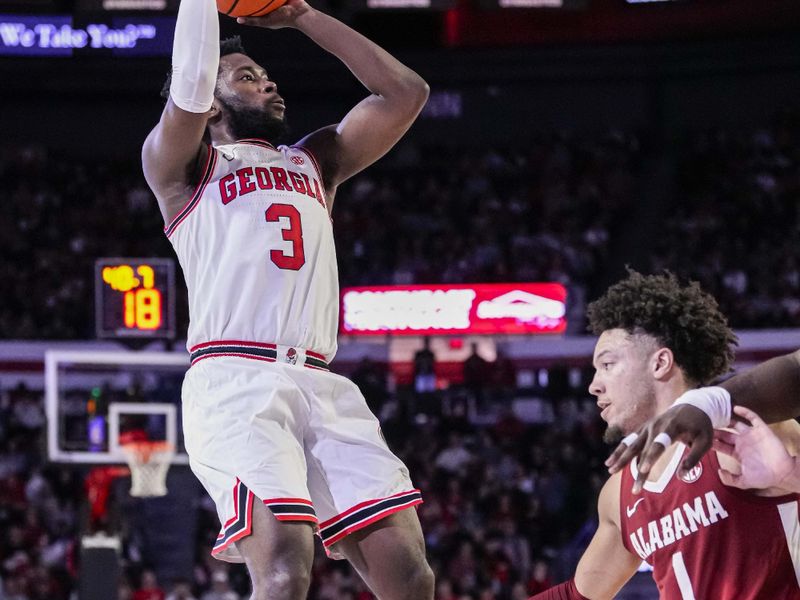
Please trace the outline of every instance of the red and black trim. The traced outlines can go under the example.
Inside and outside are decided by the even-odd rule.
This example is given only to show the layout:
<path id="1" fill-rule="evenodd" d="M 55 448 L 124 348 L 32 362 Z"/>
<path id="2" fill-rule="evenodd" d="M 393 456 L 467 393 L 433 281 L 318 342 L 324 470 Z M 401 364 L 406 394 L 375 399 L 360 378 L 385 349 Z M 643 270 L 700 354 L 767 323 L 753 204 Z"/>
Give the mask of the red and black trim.
<path id="1" fill-rule="evenodd" d="M 321 169 L 317 160 L 314 154 L 308 149 L 302 146 L 293 146 L 290 148 L 296 149 L 301 151 L 307 155 L 311 161 L 316 171 L 319 178 L 320 183 L 324 186 L 324 181 Z"/>
<path id="2" fill-rule="evenodd" d="M 308 521 L 316 524 L 318 521 L 312 502 L 308 500 L 300 498 L 274 498 L 263 500 L 264 505 L 268 507 L 274 515 L 278 521 Z"/>
<path id="3" fill-rule="evenodd" d="M 252 512 L 255 495 L 237 478 L 233 491 L 234 511 L 234 516 L 223 526 L 211 552 L 212 555 L 218 554 L 240 539 L 249 535 L 252 531 Z"/>
<path id="4" fill-rule="evenodd" d="M 190 349 L 190 357 L 192 365 L 201 360 L 213 357 L 232 356 L 255 359 L 270 362 L 275 362 L 277 357 L 277 346 L 274 344 L 263 344 L 251 342 L 237 341 L 217 341 L 198 344 Z"/>
<path id="5" fill-rule="evenodd" d="M 180 211 L 164 229 L 166 236 L 170 237 L 175 230 L 188 216 L 197 206 L 202 196 L 205 189 L 214 173 L 217 162 L 217 152 L 212 146 L 207 145 L 208 154 L 205 166 L 200 180 L 191 198 L 183 207 Z"/>
<path id="6" fill-rule="evenodd" d="M 312 368 L 325 370 L 329 370 L 328 363 L 324 359 L 326 358 L 322 355 L 311 351 L 306 351 L 305 366 Z"/>
<path id="7" fill-rule="evenodd" d="M 366 501 L 358 504 L 341 514 L 320 524 L 319 533 L 325 547 L 329 547 L 342 539 L 347 535 L 401 510 L 423 503 L 420 491 L 415 489 L 384 498 Z"/>
<path id="8" fill-rule="evenodd" d="M 322 187 L 321 192 L 325 195 L 325 182 L 323 178 L 322 171 L 318 162 L 313 152 L 306 148 L 301 146 L 292 146 L 291 148 L 301 151 L 309 157 L 316 172 L 319 179 L 320 184 Z"/>
<path id="9" fill-rule="evenodd" d="M 268 362 L 276 362 L 278 354 L 277 345 L 234 340 L 215 341 L 198 344 L 190 348 L 190 359 L 192 365 L 206 358 L 231 356 L 235 357 L 246 358 Z M 315 369 L 329 371 L 329 367 L 322 354 L 306 351 L 304 366 Z"/>

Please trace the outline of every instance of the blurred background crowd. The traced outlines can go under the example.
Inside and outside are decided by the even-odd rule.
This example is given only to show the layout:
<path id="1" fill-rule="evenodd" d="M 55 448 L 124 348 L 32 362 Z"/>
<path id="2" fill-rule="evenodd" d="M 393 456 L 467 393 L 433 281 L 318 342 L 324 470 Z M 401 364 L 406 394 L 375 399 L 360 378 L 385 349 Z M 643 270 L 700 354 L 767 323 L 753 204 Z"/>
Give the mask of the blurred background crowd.
<path id="1" fill-rule="evenodd" d="M 800 324 L 800 115 L 787 109 L 759 127 L 730 130 L 716 129 L 685 133 L 675 159 L 653 154 L 634 132 L 611 131 L 589 136 L 554 132 L 531 137 L 526 145 L 474 147 L 403 144 L 372 168 L 343 185 L 337 195 L 334 223 L 341 285 L 547 281 L 563 283 L 569 289 L 571 332 L 584 333 L 583 307 L 609 284 L 607 273 L 627 261 L 654 270 L 668 269 L 696 280 L 717 298 L 734 327 L 792 327 Z M 11 339 L 70 339 L 91 337 L 94 329 L 91 279 L 86 278 L 98 256 L 173 256 L 157 206 L 141 175 L 138 160 L 96 162 L 33 146 L 4 149 L 0 155 L 0 192 L 6 201 L 0 216 L 1 280 L 16 282 L 6 289 L 0 311 L 0 330 Z M 187 320 L 184 292 L 180 292 L 178 331 L 185 331 Z M 628 253 L 626 239 L 647 241 L 634 256 Z M 665 195 L 659 202 L 652 202 L 653 177 Z"/>
<path id="2" fill-rule="evenodd" d="M 372 10 L 361 0 L 314 1 L 392 50 L 431 84 L 431 99 L 406 138 L 386 157 L 339 188 L 333 215 L 341 286 L 441 283 L 558 282 L 568 287 L 566 345 L 586 332 L 585 307 L 631 266 L 642 271 L 672 270 L 714 294 L 735 329 L 780 329 L 784 341 L 800 328 L 800 42 L 796 0 L 708 0 L 641 2 L 630 0 L 564 0 L 562 9 L 505 9 L 493 0 L 432 1 L 430 10 Z M 122 575 L 118 596 L 102 600 L 246 600 L 250 591 L 245 569 L 209 557 L 220 526 L 214 506 L 186 467 L 172 466 L 168 477 L 169 497 L 132 499 L 126 468 L 55 464 L 47 460 L 42 350 L 64 341 L 95 348 L 93 268 L 99 257 L 174 257 L 158 208 L 141 175 L 139 150 L 162 108 L 158 93 L 168 67 L 172 34 L 158 57 L 119 53 L 106 48 L 30 57 L 0 36 L 4 110 L 0 112 L 0 378 L 20 376 L 9 386 L 0 381 L 0 600 L 77 600 L 82 579 L 82 535 L 104 531 L 120 536 Z M 436 600 L 521 600 L 569 577 L 596 527 L 596 496 L 605 478 L 603 424 L 586 389 L 592 373 L 585 356 L 565 365 L 520 365 L 509 347 L 536 346 L 540 338 L 486 339 L 497 357 L 475 348 L 449 385 L 440 385 L 430 350 L 418 350 L 409 378 L 399 381 L 385 344 L 373 346 L 384 353 L 346 367 L 378 417 L 390 447 L 405 461 L 425 501 L 418 509 L 437 580 Z M 297 32 L 243 29 L 223 18 L 223 35 L 242 34 L 247 48 L 273 75 L 287 101 L 293 141 L 321 125 L 337 122 L 365 93 L 343 66 Z M 85 438 L 87 406 L 111 401 L 177 401 L 180 377 L 148 387 L 106 385 L 72 390 L 65 400 L 85 418 L 75 426 Z M 310 600 L 373 600 L 363 584 L 344 562 L 328 560 L 318 544 Z M 131 16 L 105 11 L 106 0 L 11 0 L 2 4 L 13 14 L 75 14 L 74 25 Z M 188 320 L 185 291 L 178 269 L 177 339 L 164 345 L 179 348 Z M 642 572 L 619 598 L 652 600 L 653 580 Z M 177 2 L 167 0 L 159 18 L 172 19 Z"/>
<path id="3" fill-rule="evenodd" d="M 786 111 L 757 129 L 687 132 L 679 161 L 655 167 L 646 147 L 633 133 L 609 132 L 592 136 L 545 133 L 524 146 L 469 148 L 404 144 L 372 169 L 348 182 L 338 194 L 334 221 L 342 285 L 526 281 L 559 281 L 571 290 L 573 331 L 583 332 L 582 308 L 606 283 L 603 273 L 615 259 L 614 237 L 626 231 L 650 236 L 643 261 L 653 270 L 669 269 L 697 280 L 718 299 L 735 327 L 800 327 L 800 124 L 797 113 Z M 518 600 L 567 578 L 595 528 L 594 499 L 604 479 L 602 425 L 583 385 L 537 396 L 545 405 L 540 422 L 523 422 L 508 408 L 520 394 L 511 364 L 492 365 L 474 357 L 465 366 L 464 385 L 427 395 L 388 386 L 383 366 L 366 361 L 353 375 L 382 421 L 388 441 L 409 467 L 426 500 L 419 510 L 437 582 L 437 600 Z M 0 219 L 2 280 L 16 283 L 4 289 L 0 326 L 5 338 L 88 338 L 93 327 L 88 277 L 97 255 L 171 256 L 158 211 L 134 161 L 97 163 L 30 146 L 4 150 L 0 162 L 0 190 L 6 201 Z M 77 571 L 76 535 L 87 518 L 85 473 L 45 463 L 42 392 L 19 387 L 0 394 L 0 575 L 2 600 L 57 600 L 71 597 Z M 207 555 L 219 528 L 213 506 L 198 488 L 192 500 L 198 507 L 197 552 L 193 578 L 167 578 L 131 536 L 125 548 L 126 567 L 120 600 L 231 600 L 248 597 L 245 570 L 219 564 Z M 366 600 L 372 596 L 347 565 L 328 561 L 319 548 L 311 599 Z M 649 172 L 666 178 L 665 199 L 654 211 L 638 211 Z"/>
<path id="4" fill-rule="evenodd" d="M 425 499 L 419 510 L 431 563 L 437 575 L 437 600 L 524 598 L 568 576 L 596 527 L 594 499 L 605 478 L 602 463 L 607 451 L 601 439 L 603 428 L 592 400 L 585 395 L 586 372 L 576 387 L 564 386 L 558 391 L 516 389 L 513 366 L 495 370 L 493 364 L 473 355 L 465 366 L 465 384 L 419 395 L 410 385 L 389 393 L 384 366 L 365 360 L 353 374 L 374 410 L 382 416 L 382 427 L 389 444 L 408 465 Z M 48 464 L 42 457 L 45 433 L 42 394 L 20 386 L 0 394 L 0 597 L 4 600 L 67 600 L 75 590 L 79 559 L 78 531 L 120 529 L 124 532 L 123 563 L 125 567 L 119 600 L 231 600 L 247 598 L 249 582 L 244 568 L 218 562 L 209 555 L 220 527 L 214 505 L 184 467 L 171 467 L 192 492 L 178 500 L 177 510 L 194 516 L 195 544 L 192 577 L 175 577 L 167 558 L 154 549 L 147 523 L 109 512 L 156 514 L 148 505 L 164 500 L 134 500 L 128 497 L 129 477 L 114 478 L 124 469 L 79 469 Z M 320 600 L 365 600 L 373 598 L 346 563 L 327 559 L 318 543 L 313 588 L 309 598 Z M 509 407 L 514 396 L 529 396 L 537 406 L 535 419 L 521 420 Z M 127 393 L 141 401 L 140 390 L 105 390 L 121 401 Z M 485 375 L 505 372 L 504 379 Z"/>

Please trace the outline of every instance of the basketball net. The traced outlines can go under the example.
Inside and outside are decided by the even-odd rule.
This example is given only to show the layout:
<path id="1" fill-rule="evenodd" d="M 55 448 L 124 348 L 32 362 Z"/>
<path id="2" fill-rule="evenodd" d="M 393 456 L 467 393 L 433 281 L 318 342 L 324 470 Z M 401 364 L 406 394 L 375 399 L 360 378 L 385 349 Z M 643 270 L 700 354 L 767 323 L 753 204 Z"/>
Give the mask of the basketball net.
<path id="1" fill-rule="evenodd" d="M 169 443 L 161 441 L 138 441 L 121 445 L 130 469 L 132 482 L 130 495 L 134 497 L 158 497 L 167 495 L 166 478 L 172 458 L 175 453 L 174 447 Z"/>

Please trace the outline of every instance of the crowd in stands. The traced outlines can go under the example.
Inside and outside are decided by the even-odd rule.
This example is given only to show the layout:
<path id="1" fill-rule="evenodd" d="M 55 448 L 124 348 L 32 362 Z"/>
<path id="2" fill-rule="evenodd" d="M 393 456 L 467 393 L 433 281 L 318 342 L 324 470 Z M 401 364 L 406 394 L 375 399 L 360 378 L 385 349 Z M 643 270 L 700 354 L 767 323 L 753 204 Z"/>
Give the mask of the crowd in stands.
<path id="1" fill-rule="evenodd" d="M 594 529 L 595 498 L 605 476 L 601 462 L 608 451 L 601 441 L 602 428 L 593 403 L 577 388 L 557 401 L 545 390 L 529 390 L 546 406 L 537 422 L 521 420 L 510 408 L 508 383 L 497 379 L 418 394 L 412 384 L 389 393 L 383 366 L 366 361 L 352 377 L 362 385 L 371 405 L 383 416 L 382 428 L 390 445 L 408 465 L 417 486 L 423 491 L 424 503 L 418 508 L 430 560 L 437 577 L 437 600 L 504 600 L 524 598 L 568 576 Z M 75 597 L 79 569 L 77 536 L 86 530 L 88 503 L 84 470 L 47 464 L 43 450 L 45 433 L 42 392 L 20 387 L 2 392 L 0 410 L 0 600 L 70 600 Z M 243 566 L 232 566 L 212 559 L 209 552 L 220 526 L 211 499 L 198 494 L 197 560 L 193 572 L 178 580 L 158 581 L 158 567 L 130 541 L 124 541 L 122 580 L 118 600 L 240 600 L 248 597 L 248 578 Z M 318 543 L 311 600 L 372 600 L 369 590 L 343 561 L 328 560 Z M 121 489 L 127 494 L 127 479 Z"/>
<path id="2" fill-rule="evenodd" d="M 642 202 L 645 153 L 635 135 L 611 132 L 587 137 L 562 134 L 535 135 L 525 147 L 420 146 L 408 141 L 368 170 L 343 185 L 337 195 L 334 221 L 341 285 L 529 281 L 557 281 L 569 286 L 572 319 L 582 332 L 581 312 L 587 300 L 599 295 L 614 233 L 622 235 L 636 203 Z M 690 134 L 677 145 L 675 179 L 668 210 L 649 251 L 651 270 L 670 269 L 697 279 L 718 298 L 735 327 L 787 326 L 800 324 L 800 216 L 796 200 L 799 184 L 800 144 L 798 119 L 785 112 L 767 126 L 753 130 L 711 130 Z M 96 162 L 32 147 L 0 150 L 0 190 L 7 202 L 0 216 L 0 278 L 12 282 L 0 307 L 0 329 L 6 338 L 93 338 L 93 263 L 100 256 L 175 256 L 164 234 L 161 214 L 141 175 L 138 160 Z M 179 332 L 187 326 L 184 292 L 178 294 Z"/>
<path id="3" fill-rule="evenodd" d="M 45 418 L 42 393 L 29 390 L 23 386 L 12 390 L 3 390 L 0 394 L 0 600 L 66 600 L 73 590 L 78 568 L 76 561 L 76 536 L 83 497 L 83 482 L 74 470 L 46 464 L 43 451 Z"/>
<path id="4" fill-rule="evenodd" d="M 401 146 L 387 158 L 341 187 L 337 195 L 334 221 L 341 285 L 514 281 L 555 281 L 570 285 L 574 306 L 582 306 L 587 288 L 601 270 L 607 255 L 610 222 L 635 200 L 639 152 L 636 138 L 616 133 L 585 139 L 559 135 L 542 136 L 523 148 L 474 148 Z M 37 146 L 0 152 L 0 191 L 6 199 L 6 207 L 0 214 L 0 257 L 0 277 L 13 282 L 0 306 L 0 331 L 9 339 L 87 339 L 94 337 L 93 296 L 94 260 L 99 257 L 175 256 L 164 234 L 161 214 L 141 175 L 137 156 L 126 162 L 99 162 L 56 154 Z M 185 291 L 178 294 L 178 332 L 186 329 Z"/>
<path id="5" fill-rule="evenodd" d="M 597 295 L 603 268 L 608 265 L 616 227 L 641 198 L 642 152 L 635 136 L 616 133 L 587 138 L 551 134 L 535 138 L 525 148 L 467 148 L 402 146 L 375 167 L 342 186 L 333 215 L 342 285 L 555 280 L 568 285 L 574 307 Z M 567 578 L 594 529 L 595 497 L 604 478 L 602 424 L 582 390 L 554 397 L 544 422 L 523 421 L 507 407 L 515 391 L 513 374 L 495 378 L 489 388 L 480 373 L 485 366 L 473 360 L 462 389 L 434 390 L 419 376 L 412 387 L 390 392 L 374 364 L 353 375 L 373 408 L 383 416 L 383 429 L 390 444 L 408 466 L 426 502 L 418 509 L 432 566 L 437 576 L 436 600 L 517 600 Z M 648 259 L 652 271 L 667 268 L 694 279 L 716 296 L 735 327 L 800 327 L 800 121 L 787 114 L 756 130 L 697 132 L 678 144 L 673 197 Z M 6 282 L 0 307 L 0 334 L 5 339 L 93 339 L 93 261 L 100 256 L 173 256 L 157 207 L 139 172 L 138 161 L 98 163 L 30 147 L 0 150 L 0 188 L 6 203 L 0 214 L 0 278 Z M 84 480 L 78 470 L 45 463 L 43 393 L 22 387 L 0 391 L 0 600 L 68 600 L 74 597 L 78 570 L 76 541 L 85 505 Z M 202 547 L 202 557 L 186 580 L 158 581 L 157 567 L 142 557 L 127 564 L 119 600 L 236 600 L 248 597 L 244 568 L 217 564 Z M 366 587 L 344 563 L 329 561 L 318 547 L 310 598 L 317 600 L 370 600 Z M 206 500 L 198 538 L 203 544 L 217 536 L 216 512 Z M 179 332 L 186 328 L 185 299 L 178 293 Z M 475 407 L 494 412 L 492 418 L 474 420 Z"/>
<path id="6" fill-rule="evenodd" d="M 714 295 L 735 326 L 741 328 L 800 327 L 800 168 L 800 114 L 786 112 L 777 115 L 769 125 L 753 130 L 733 130 L 713 129 L 692 135 L 678 162 L 675 200 L 652 255 L 651 265 L 654 270 L 668 268 L 700 282 L 703 288 Z"/>

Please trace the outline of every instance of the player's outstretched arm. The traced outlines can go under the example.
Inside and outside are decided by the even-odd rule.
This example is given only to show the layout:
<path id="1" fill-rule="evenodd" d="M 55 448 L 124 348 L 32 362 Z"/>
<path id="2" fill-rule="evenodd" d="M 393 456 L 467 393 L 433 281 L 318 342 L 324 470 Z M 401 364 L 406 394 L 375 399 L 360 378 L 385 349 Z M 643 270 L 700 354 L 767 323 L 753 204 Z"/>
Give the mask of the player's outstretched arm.
<path id="1" fill-rule="evenodd" d="M 681 466 L 682 470 L 692 469 L 713 444 L 713 428 L 727 426 L 732 403 L 753 409 L 764 415 L 764 420 L 770 424 L 800 416 L 800 350 L 767 361 L 742 374 L 734 376 L 717 387 L 701 388 L 687 392 L 667 411 L 644 425 L 637 433 L 635 440 L 628 438 L 616 448 L 605 464 L 611 473 L 619 471 L 634 457 L 639 457 L 639 477 L 634 486 L 634 491 L 639 492 L 650 469 L 666 447 L 655 439 L 662 433 L 667 435 L 671 441 L 682 441 L 691 447 Z"/>
<path id="2" fill-rule="evenodd" d="M 735 405 L 744 406 L 758 413 L 765 422 L 769 424 L 800 417 L 800 349 L 792 353 L 771 359 L 739 375 L 733 377 L 721 384 L 730 394 Z"/>
<path id="3" fill-rule="evenodd" d="M 720 430 L 716 431 L 713 445 L 714 449 L 735 459 L 740 464 L 740 473 L 734 473 L 723 468 L 719 472 L 721 481 L 727 485 L 744 489 L 780 488 L 793 492 L 800 492 L 800 471 L 795 457 L 790 455 L 784 443 L 756 413 L 742 406 L 736 406 L 733 412 L 744 420 L 734 423 L 735 432 Z"/>
<path id="4" fill-rule="evenodd" d="M 142 157 L 144 176 L 158 200 L 165 222 L 169 223 L 188 199 L 187 189 L 193 186 L 206 159 L 208 150 L 202 140 L 208 119 L 213 112 L 212 107 L 219 63 L 219 20 L 215 0 L 183 0 L 180 5 L 176 25 L 173 49 L 170 95 L 159 122 L 148 136 L 143 146 Z"/>
<path id="5" fill-rule="evenodd" d="M 534 596 L 528 600 L 611 600 L 629 579 L 634 575 L 643 560 L 631 553 L 623 546 L 619 522 L 620 514 L 620 475 L 615 475 L 608 480 L 601 491 L 598 502 L 599 526 L 577 567 L 575 577 L 571 580 Z"/>
<path id="6" fill-rule="evenodd" d="M 340 59 L 372 94 L 355 106 L 340 123 L 318 130 L 305 138 L 298 144 L 311 149 L 321 162 L 326 188 L 331 191 L 339 184 L 377 160 L 392 148 L 413 123 L 427 99 L 429 90 L 425 80 L 377 45 L 338 20 L 312 8 L 303 0 L 289 0 L 287 4 L 264 17 L 238 19 L 240 23 L 271 28 L 292 27 L 299 29 L 320 46 Z"/>

